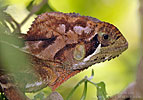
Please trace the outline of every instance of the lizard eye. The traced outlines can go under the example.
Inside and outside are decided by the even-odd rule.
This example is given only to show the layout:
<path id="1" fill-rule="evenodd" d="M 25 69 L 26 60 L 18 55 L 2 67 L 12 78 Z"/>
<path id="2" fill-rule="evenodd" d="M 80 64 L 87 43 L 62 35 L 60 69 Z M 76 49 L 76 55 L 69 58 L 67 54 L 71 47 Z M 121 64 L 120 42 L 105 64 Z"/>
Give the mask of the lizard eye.
<path id="1" fill-rule="evenodd" d="M 109 39 L 109 35 L 105 34 L 103 34 L 103 38 L 104 40 L 108 40 Z"/>

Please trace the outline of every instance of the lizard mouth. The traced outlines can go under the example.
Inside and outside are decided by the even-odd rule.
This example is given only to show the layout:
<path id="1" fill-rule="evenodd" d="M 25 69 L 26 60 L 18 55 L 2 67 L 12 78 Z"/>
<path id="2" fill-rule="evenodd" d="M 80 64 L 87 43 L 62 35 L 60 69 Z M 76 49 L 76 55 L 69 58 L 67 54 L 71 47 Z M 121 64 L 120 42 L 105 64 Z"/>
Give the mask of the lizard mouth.
<path id="1" fill-rule="evenodd" d="M 117 57 L 121 54 L 123 53 L 121 52 L 124 52 L 128 47 L 128 43 L 127 42 L 119 46 L 117 45 L 118 46 L 113 45 L 112 47 L 108 48 L 102 48 L 101 52 L 96 55 L 96 57 L 94 57 L 91 61 L 91 62 L 96 63 L 98 63 L 108 61 Z"/>
<path id="2" fill-rule="evenodd" d="M 109 47 L 103 47 L 101 51 L 101 53 L 106 54 L 110 53 L 108 54 L 115 54 L 113 53 L 117 54 L 115 53 L 121 53 L 125 51 L 126 49 L 127 51 L 128 46 L 128 42 L 126 41 L 123 43 L 117 43 L 112 45 L 108 48 Z"/>

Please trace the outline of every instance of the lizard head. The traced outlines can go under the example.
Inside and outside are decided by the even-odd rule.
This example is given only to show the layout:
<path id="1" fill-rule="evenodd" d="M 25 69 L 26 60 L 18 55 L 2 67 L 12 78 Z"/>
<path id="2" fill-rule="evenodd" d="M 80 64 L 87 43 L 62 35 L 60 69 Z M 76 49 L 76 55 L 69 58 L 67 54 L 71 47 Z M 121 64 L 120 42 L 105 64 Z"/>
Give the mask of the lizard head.
<path id="1" fill-rule="evenodd" d="M 85 55 L 81 62 L 77 64 L 75 64 L 74 68 L 77 69 L 86 68 L 86 67 L 94 64 L 97 63 L 103 62 L 107 60 L 111 60 L 111 59 L 116 57 L 118 56 L 128 48 L 128 43 L 127 41 L 118 29 L 114 25 L 104 22 L 98 22 L 97 21 L 96 26 L 93 38 L 91 38 L 90 42 L 85 43 L 84 46 L 85 49 L 81 49 L 81 50 L 85 50 Z M 81 67 L 78 66 L 83 66 Z M 82 54 L 81 52 L 80 54 Z M 76 52 L 76 49 L 75 50 Z"/>

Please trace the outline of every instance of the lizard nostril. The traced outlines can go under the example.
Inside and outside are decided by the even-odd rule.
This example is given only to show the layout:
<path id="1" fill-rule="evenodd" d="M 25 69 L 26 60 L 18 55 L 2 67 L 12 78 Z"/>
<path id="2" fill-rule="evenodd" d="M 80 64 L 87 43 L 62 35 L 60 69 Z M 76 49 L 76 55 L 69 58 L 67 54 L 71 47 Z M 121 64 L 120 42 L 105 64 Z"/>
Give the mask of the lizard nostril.
<path id="1" fill-rule="evenodd" d="M 116 39 L 117 40 L 121 37 L 119 36 L 117 36 Z"/>

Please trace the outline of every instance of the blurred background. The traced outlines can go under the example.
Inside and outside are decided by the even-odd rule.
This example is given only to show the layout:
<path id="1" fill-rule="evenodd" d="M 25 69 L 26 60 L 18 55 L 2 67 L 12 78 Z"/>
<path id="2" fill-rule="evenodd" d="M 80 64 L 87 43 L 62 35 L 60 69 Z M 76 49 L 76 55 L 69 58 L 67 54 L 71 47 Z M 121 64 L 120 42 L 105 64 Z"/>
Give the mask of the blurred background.
<path id="1" fill-rule="evenodd" d="M 127 51 L 126 51 L 121 55 L 113 60 L 104 62 L 105 63 L 96 64 L 84 71 L 71 78 L 59 87 L 57 90 L 65 99 L 67 95 L 68 95 L 74 86 L 85 76 L 90 76 L 91 74 L 91 70 L 94 69 L 94 74 L 95 72 L 94 79 L 91 81 L 98 82 L 103 81 L 106 85 L 107 92 L 109 96 L 111 96 L 118 93 L 123 90 L 128 86 L 128 84 L 135 80 L 136 75 L 137 65 L 139 61 L 139 57 L 140 35 L 140 25 L 138 7 L 139 9 L 139 4 L 138 0 L 49 0 L 41 9 L 34 14 L 25 22 L 21 28 L 23 34 L 27 32 L 35 17 L 39 14 L 50 11 L 56 11 L 68 13 L 73 13 L 71 12 L 79 13 L 82 15 L 95 17 L 96 18 L 102 21 L 108 22 L 118 27 L 118 28 L 125 37 L 129 43 L 129 47 Z M 7 12 L 19 23 L 21 23 L 30 12 L 29 12 L 31 0 L 6 0 L 6 3 L 9 5 L 7 10 L 5 11 Z M 95 100 L 96 96 L 96 88 L 92 85 L 88 84 L 88 87 L 87 96 L 86 100 Z M 81 85 L 75 92 L 71 100 L 79 100 L 82 94 L 83 89 L 83 85 Z M 46 95 L 51 92 L 50 88 L 47 87 L 47 88 L 40 91 L 41 93 L 41 91 Z M 27 94 L 30 98 L 34 98 L 32 97 L 37 93 L 27 93 Z M 35 0 L 34 3 L 37 4 L 41 1 L 39 0 Z"/>

